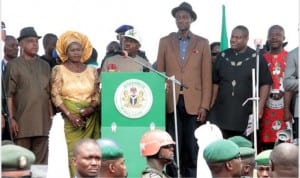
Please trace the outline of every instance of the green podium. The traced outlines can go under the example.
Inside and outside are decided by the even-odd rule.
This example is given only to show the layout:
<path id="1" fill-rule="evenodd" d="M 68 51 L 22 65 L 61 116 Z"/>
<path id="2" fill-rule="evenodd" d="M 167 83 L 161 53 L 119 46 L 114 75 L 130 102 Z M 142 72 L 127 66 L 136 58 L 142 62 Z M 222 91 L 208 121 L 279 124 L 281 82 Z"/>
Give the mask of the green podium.
<path id="1" fill-rule="evenodd" d="M 165 79 L 157 74 L 150 72 L 103 72 L 101 75 L 102 86 L 101 97 L 102 104 L 101 123 L 101 138 L 110 138 L 116 141 L 124 151 L 124 155 L 129 178 L 133 178 L 140 177 L 142 171 L 146 165 L 146 159 L 141 156 L 139 142 L 143 134 L 147 131 L 154 128 L 165 129 Z"/>

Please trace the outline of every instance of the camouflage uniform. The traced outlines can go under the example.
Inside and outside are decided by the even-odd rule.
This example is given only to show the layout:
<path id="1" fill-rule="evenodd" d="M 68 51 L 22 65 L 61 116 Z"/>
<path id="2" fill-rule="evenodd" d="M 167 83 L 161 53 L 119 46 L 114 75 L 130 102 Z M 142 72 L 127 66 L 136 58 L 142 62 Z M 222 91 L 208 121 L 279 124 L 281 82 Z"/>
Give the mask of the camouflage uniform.
<path id="1" fill-rule="evenodd" d="M 156 169 L 150 167 L 146 167 L 146 168 L 142 173 L 141 178 L 169 178 L 169 176 L 163 171 L 161 172 Z"/>

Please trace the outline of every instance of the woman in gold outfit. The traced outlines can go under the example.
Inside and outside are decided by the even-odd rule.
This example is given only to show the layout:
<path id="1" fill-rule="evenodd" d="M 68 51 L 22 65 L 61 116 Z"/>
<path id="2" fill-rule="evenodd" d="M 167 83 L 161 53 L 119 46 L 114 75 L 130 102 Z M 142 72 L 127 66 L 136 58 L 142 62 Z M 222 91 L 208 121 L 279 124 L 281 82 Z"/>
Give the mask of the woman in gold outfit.
<path id="1" fill-rule="evenodd" d="M 98 139 L 100 136 L 100 128 L 98 112 L 99 102 L 99 78 L 96 69 L 86 66 L 84 63 L 90 56 L 92 52 L 92 45 L 86 36 L 78 32 L 71 31 L 67 31 L 60 36 L 56 45 L 56 49 L 60 58 L 63 63 L 54 67 L 53 69 L 51 78 L 52 86 L 52 99 L 54 103 L 60 110 L 63 114 L 63 118 L 65 119 L 64 130 L 67 143 L 69 160 L 70 176 L 74 177 L 75 170 L 71 162 L 72 154 L 72 150 L 76 142 L 81 139 L 86 138 Z"/>

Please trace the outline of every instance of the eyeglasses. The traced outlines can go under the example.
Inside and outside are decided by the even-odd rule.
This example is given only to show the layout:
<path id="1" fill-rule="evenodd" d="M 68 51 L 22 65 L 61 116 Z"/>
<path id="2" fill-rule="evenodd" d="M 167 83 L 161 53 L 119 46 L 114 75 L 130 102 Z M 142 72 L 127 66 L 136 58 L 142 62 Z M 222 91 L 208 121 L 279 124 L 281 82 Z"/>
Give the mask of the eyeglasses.
<path id="1" fill-rule="evenodd" d="M 218 52 L 212 52 L 211 54 L 212 56 L 216 56 L 220 53 Z"/>
<path id="2" fill-rule="evenodd" d="M 161 146 L 161 148 L 167 149 L 174 148 L 174 145 L 172 144 L 167 145 Z"/>

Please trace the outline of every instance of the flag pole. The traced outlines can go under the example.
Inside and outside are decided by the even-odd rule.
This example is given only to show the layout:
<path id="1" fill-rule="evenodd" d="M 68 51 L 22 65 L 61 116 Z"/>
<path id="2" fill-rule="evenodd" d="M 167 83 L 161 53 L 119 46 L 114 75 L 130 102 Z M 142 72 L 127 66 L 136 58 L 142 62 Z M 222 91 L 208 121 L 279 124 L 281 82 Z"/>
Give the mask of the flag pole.
<path id="1" fill-rule="evenodd" d="M 221 34 L 220 47 L 220 51 L 222 51 L 228 48 L 228 39 L 227 32 L 226 17 L 225 5 L 222 5 L 222 19 Z"/>

